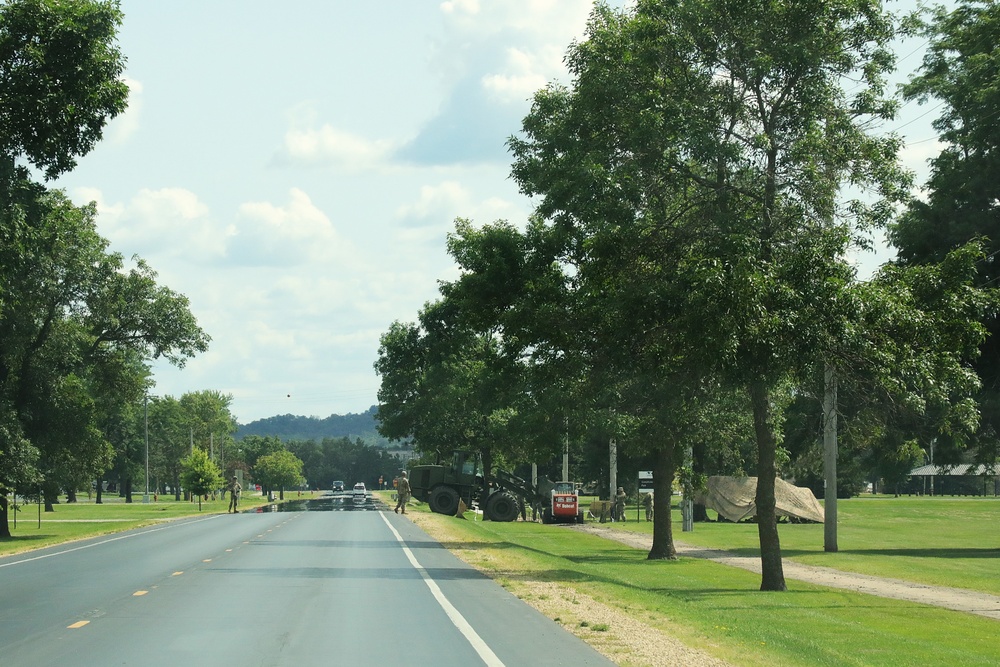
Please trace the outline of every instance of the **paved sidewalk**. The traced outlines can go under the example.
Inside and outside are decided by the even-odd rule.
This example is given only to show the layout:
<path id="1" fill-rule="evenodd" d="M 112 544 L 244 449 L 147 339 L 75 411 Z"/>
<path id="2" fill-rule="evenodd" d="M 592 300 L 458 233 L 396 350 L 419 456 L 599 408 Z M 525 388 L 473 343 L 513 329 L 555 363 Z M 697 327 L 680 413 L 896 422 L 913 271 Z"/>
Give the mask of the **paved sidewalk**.
<path id="1" fill-rule="evenodd" d="M 784 578 L 884 597 L 941 607 L 1000 620 L 1000 596 L 963 589 L 932 586 L 901 580 L 853 573 L 826 567 L 802 565 L 785 559 L 783 563 Z M 679 556 L 706 559 L 758 573 L 762 570 L 759 558 L 742 556 L 721 550 L 690 545 L 675 540 L 674 544 Z M 586 524 L 572 526 L 639 549 L 651 549 L 652 536 L 627 531 L 617 530 L 607 524 Z"/>

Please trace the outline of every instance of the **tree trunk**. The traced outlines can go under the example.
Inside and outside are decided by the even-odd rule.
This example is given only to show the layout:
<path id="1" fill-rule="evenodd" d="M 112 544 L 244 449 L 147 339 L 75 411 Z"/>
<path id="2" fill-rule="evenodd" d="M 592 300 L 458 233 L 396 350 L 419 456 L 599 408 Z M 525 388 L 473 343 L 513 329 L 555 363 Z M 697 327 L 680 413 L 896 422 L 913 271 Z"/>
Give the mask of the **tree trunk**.
<path id="1" fill-rule="evenodd" d="M 96 497 L 95 504 L 103 504 L 102 496 L 103 492 L 103 479 L 99 477 L 96 481 Z"/>
<path id="2" fill-rule="evenodd" d="M 125 480 L 124 489 L 125 503 L 130 505 L 133 501 L 132 496 L 132 481 L 131 476 Z"/>
<path id="3" fill-rule="evenodd" d="M 0 489 L 0 538 L 12 538 L 8 521 L 8 500 L 6 490 Z"/>
<path id="4" fill-rule="evenodd" d="M 653 500 L 653 538 L 652 547 L 646 559 L 653 560 L 665 559 L 670 560 L 677 560 L 676 548 L 673 541 L 671 515 L 672 483 L 674 478 L 675 468 L 672 445 L 667 445 L 657 452 L 653 468 L 653 483 L 654 487 Z"/>
<path id="5" fill-rule="evenodd" d="M 45 512 L 54 512 L 54 505 L 59 504 L 58 497 L 58 488 L 54 487 L 50 484 L 43 485 L 44 509 Z"/>
<path id="6" fill-rule="evenodd" d="M 77 495 L 75 490 L 67 490 L 67 503 L 77 503 Z"/>
<path id="7" fill-rule="evenodd" d="M 776 513 L 775 490 L 776 469 L 775 465 L 776 439 L 772 427 L 770 399 L 768 389 L 762 381 L 752 382 L 749 389 L 752 407 L 758 454 L 756 498 L 755 499 L 762 568 L 762 579 L 760 591 L 783 591 L 787 589 L 784 579 Z"/>

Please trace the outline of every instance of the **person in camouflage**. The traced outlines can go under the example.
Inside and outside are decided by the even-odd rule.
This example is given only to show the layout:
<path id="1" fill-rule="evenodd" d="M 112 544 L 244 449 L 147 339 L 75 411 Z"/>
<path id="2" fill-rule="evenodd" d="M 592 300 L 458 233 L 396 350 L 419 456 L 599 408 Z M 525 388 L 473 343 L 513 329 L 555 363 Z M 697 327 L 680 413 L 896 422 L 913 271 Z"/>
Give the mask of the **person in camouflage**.
<path id="1" fill-rule="evenodd" d="M 398 481 L 397 488 L 397 503 L 393 512 L 405 514 L 405 508 L 410 496 L 411 491 L 407 476 L 407 472 L 403 471 Z"/>
<path id="2" fill-rule="evenodd" d="M 236 476 L 233 476 L 228 488 L 230 496 L 229 509 L 226 511 L 236 513 L 240 493 L 242 488 L 238 481 Z"/>

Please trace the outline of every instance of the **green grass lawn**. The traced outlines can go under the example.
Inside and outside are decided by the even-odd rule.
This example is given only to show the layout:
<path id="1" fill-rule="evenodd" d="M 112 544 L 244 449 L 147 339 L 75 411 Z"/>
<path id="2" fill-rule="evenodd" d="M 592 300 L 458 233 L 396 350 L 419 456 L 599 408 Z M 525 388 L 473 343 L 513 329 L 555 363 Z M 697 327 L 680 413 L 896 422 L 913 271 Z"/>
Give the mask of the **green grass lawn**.
<path id="1" fill-rule="evenodd" d="M 865 496 L 838 501 L 837 553 L 824 552 L 824 527 L 820 524 L 780 524 L 779 533 L 783 556 L 787 559 L 810 565 L 818 565 L 859 573 L 907 580 L 932 585 L 971 589 L 1000 595 L 1000 529 L 1000 497 L 919 497 Z M 674 540 L 699 546 L 721 548 L 743 555 L 759 555 L 757 527 L 754 523 L 696 523 L 692 532 L 682 532 L 679 512 L 674 510 Z M 618 528 L 652 533 L 651 523 L 633 521 L 635 509 L 631 508 L 626 522 L 614 525 Z"/>
<path id="2" fill-rule="evenodd" d="M 203 501 L 200 509 L 197 501 L 175 501 L 173 496 L 159 496 L 155 502 L 142 503 L 143 495 L 133 494 L 133 503 L 125 503 L 123 498 L 105 493 L 102 504 L 98 505 L 84 496 L 76 503 L 62 503 L 55 505 L 53 512 L 40 511 L 36 504 L 20 506 L 17 512 L 9 511 L 12 538 L 0 540 L 0 556 L 8 555 L 55 544 L 123 531 L 181 517 L 200 514 L 225 513 L 228 509 L 228 495 L 225 499 Z M 240 499 L 240 511 L 269 503 L 268 499 L 256 492 L 244 492 Z M 317 492 L 309 492 L 285 491 L 285 499 L 313 497 Z"/>
<path id="3" fill-rule="evenodd" d="M 794 582 L 786 593 L 759 592 L 760 575 L 699 559 L 685 558 L 675 562 L 645 560 L 646 552 L 563 527 L 528 523 L 465 521 L 433 515 L 447 547 L 489 572 L 517 595 L 530 598 L 532 581 L 554 581 L 619 608 L 689 645 L 700 648 L 737 665 L 841 666 L 1000 665 L 999 622 L 958 612 Z M 780 539 L 795 559 L 837 567 L 846 555 L 857 568 L 910 580 L 906 563 L 913 559 L 922 577 L 947 579 L 959 559 L 996 572 L 998 550 L 987 556 L 982 543 L 986 533 L 995 543 L 998 500 L 904 499 L 864 499 L 840 503 L 842 553 L 822 557 L 822 526 L 782 525 Z M 756 538 L 755 525 L 697 524 L 693 533 L 681 533 L 677 522 L 677 539 L 756 553 L 750 545 Z M 650 524 L 629 522 L 615 526 L 645 531 Z"/>

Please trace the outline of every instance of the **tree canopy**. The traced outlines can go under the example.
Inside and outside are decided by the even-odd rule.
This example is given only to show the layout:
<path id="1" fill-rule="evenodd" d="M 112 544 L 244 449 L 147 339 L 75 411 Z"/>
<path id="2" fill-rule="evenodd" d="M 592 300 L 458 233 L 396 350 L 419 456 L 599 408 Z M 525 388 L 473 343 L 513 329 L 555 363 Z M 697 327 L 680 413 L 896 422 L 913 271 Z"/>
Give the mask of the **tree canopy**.
<path id="1" fill-rule="evenodd" d="M 745 444 L 738 433 L 752 432 L 757 514 L 764 590 L 784 590 L 773 483 L 789 458 L 783 444 L 786 410 L 816 384 L 817 370 L 832 363 L 852 389 L 856 416 L 880 427 L 868 460 L 889 474 L 911 458 L 924 438 L 966 439 L 978 420 L 969 396 L 978 383 L 968 364 L 984 334 L 978 319 L 995 308 L 995 295 L 973 287 L 974 266 L 984 258 L 979 244 L 958 247 L 924 271 L 890 264 L 864 284 L 846 260 L 849 249 L 867 247 L 872 231 L 885 226 L 908 196 L 909 179 L 898 163 L 899 137 L 872 130 L 893 117 L 897 103 L 885 91 L 898 22 L 877 3 L 855 0 L 753 2 L 690 0 L 641 0 L 625 11 L 596 5 L 584 39 L 570 46 L 566 59 L 573 82 L 539 90 L 520 133 L 510 139 L 514 180 L 539 205 L 522 232 L 503 220 L 480 228 L 460 219 L 448 245 L 462 272 L 458 280 L 441 284 L 441 300 L 425 307 L 416 324 L 395 324 L 383 338 L 377 369 L 383 377 L 379 413 L 389 437 L 413 437 L 415 446 L 439 447 L 429 430 L 474 415 L 453 393 L 464 384 L 455 370 L 481 367 L 495 376 L 477 380 L 490 400 L 477 402 L 475 418 L 503 414 L 501 433 L 515 424 L 544 424 L 560 412 L 622 441 L 625 451 L 652 461 L 659 497 L 667 497 L 686 444 L 697 444 L 701 465 L 715 460 L 742 470 Z M 669 524 L 656 523 L 651 557 L 671 557 Z M 517 450 L 495 452 L 519 460 L 545 450 Z M 498 381 L 497 369 L 515 369 L 508 389 Z M 431 405 L 435 422 L 421 430 Z"/>
<path id="2" fill-rule="evenodd" d="M 207 348 L 209 338 L 191 315 L 187 298 L 157 284 L 156 273 L 138 257 L 127 263 L 96 231 L 96 206 L 76 206 L 64 195 L 32 180 L 31 166 L 51 179 L 70 169 L 99 141 L 106 123 L 126 108 L 127 87 L 121 79 L 124 61 L 115 41 L 121 17 L 117 2 L 90 0 L 13 0 L 0 6 L 0 331 L 0 536 L 8 536 L 6 494 L 13 489 L 27 490 L 41 482 L 49 509 L 59 487 L 75 490 L 85 480 L 99 478 L 110 467 L 123 434 L 122 420 L 130 404 L 133 416 L 148 387 L 148 361 L 162 356 L 177 365 Z"/>

